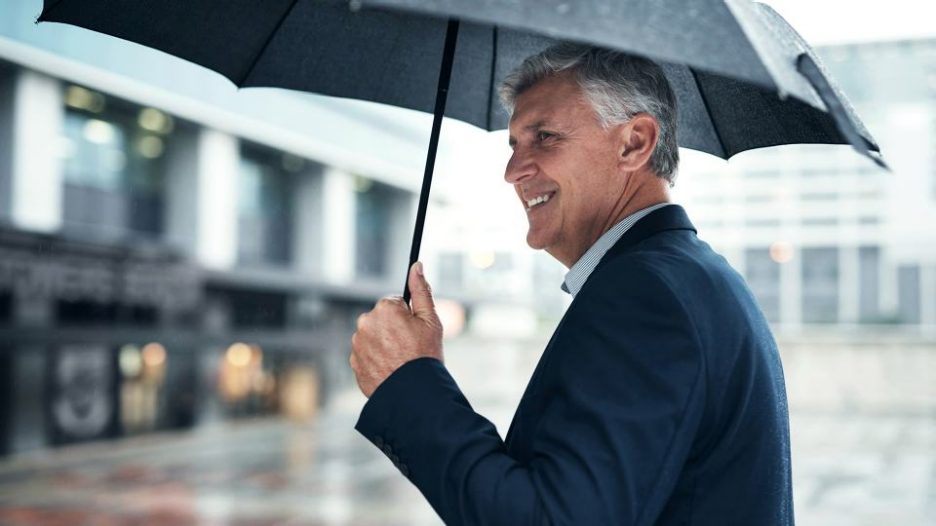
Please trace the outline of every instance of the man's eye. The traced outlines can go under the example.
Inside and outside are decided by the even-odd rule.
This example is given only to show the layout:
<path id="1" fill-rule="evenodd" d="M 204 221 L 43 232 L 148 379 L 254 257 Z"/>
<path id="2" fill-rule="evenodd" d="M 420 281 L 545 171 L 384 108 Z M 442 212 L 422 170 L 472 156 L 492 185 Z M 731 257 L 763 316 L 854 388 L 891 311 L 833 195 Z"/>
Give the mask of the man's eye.
<path id="1" fill-rule="evenodd" d="M 544 131 L 539 131 L 536 136 L 538 141 L 542 142 L 550 138 L 554 137 L 554 134 Z"/>

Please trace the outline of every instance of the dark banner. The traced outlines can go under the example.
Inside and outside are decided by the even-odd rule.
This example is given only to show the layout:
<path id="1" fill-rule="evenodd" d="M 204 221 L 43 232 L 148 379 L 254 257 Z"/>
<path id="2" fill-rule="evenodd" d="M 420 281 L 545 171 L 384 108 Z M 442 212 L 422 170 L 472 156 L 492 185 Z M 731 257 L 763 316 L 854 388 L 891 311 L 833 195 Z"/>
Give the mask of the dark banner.
<path id="1" fill-rule="evenodd" d="M 118 371 L 115 352 L 104 345 L 64 345 L 52 353 L 48 371 L 48 412 L 52 442 L 59 444 L 106 438 L 116 436 L 119 430 Z"/>

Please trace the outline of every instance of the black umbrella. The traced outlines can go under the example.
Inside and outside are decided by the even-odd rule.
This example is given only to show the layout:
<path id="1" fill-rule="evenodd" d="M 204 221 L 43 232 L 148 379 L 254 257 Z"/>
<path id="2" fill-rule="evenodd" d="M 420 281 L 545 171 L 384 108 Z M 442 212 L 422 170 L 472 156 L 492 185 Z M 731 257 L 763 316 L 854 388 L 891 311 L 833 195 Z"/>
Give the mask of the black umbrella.
<path id="1" fill-rule="evenodd" d="M 137 0 L 46 0 L 38 21 L 64 22 L 150 46 L 217 71 L 241 87 L 278 87 L 378 102 L 435 113 L 409 263 L 418 257 L 442 114 L 491 130 L 506 127 L 508 115 L 500 109 L 496 94 L 498 83 L 524 59 L 561 39 L 581 41 L 647 56 L 662 64 L 680 103 L 678 145 L 726 158 L 748 149 L 794 143 L 849 144 L 883 166 L 875 143 L 808 45 L 771 8 L 743 0 L 471 0 Z"/>

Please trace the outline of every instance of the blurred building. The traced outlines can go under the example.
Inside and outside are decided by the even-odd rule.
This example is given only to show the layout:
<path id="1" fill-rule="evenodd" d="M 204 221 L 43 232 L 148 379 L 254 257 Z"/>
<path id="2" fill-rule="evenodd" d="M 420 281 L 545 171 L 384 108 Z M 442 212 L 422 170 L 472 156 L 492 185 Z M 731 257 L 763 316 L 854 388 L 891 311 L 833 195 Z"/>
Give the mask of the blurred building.
<path id="1" fill-rule="evenodd" d="M 936 39 L 844 45 L 817 50 L 877 141 L 893 171 L 882 170 L 847 147 L 816 145 L 774 148 L 740 154 L 726 165 L 717 163 L 709 169 L 685 169 L 676 189 L 696 222 L 700 234 L 742 271 L 769 319 L 780 329 L 795 331 L 812 324 L 840 325 L 885 324 L 933 332 L 936 327 L 936 196 Z"/>
<path id="2" fill-rule="evenodd" d="M 144 48 L 70 27 L 31 23 L 40 6 L 35 1 L 0 8 L 0 185 L 0 453 L 200 424 L 224 417 L 276 413 L 306 419 L 336 386 L 354 385 L 347 359 L 355 319 L 379 297 L 399 290 L 405 275 L 418 183 L 428 131 L 398 118 L 313 96 L 269 90 L 239 92 L 217 75 Z"/>

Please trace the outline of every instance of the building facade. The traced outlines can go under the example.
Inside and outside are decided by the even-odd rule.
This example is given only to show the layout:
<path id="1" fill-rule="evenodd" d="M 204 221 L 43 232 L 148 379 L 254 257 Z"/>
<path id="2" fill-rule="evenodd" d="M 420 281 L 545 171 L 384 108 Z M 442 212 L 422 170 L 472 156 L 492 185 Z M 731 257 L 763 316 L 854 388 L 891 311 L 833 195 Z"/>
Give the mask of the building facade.
<path id="1" fill-rule="evenodd" d="M 298 94 L 237 92 L 221 79 L 188 65 L 169 62 L 117 40 L 55 27 L 33 34 L 31 22 L 0 22 L 0 407 L 0 455 L 61 444 L 205 424 L 218 419 L 268 413 L 308 419 L 336 388 L 354 385 L 346 360 L 356 317 L 379 297 L 397 291 L 405 274 L 416 198 L 415 191 L 423 137 L 397 121 L 390 129 L 372 113 L 338 111 L 331 102 Z M 392 152 L 356 151 L 347 139 L 373 144 Z"/>
<path id="2" fill-rule="evenodd" d="M 676 193 L 696 221 L 701 237 L 709 241 L 743 272 L 769 319 L 780 329 L 795 330 L 812 325 L 888 325 L 932 332 L 936 326 L 936 236 L 931 227 L 936 221 L 936 39 L 842 45 L 817 50 L 877 140 L 892 171 L 883 170 L 845 146 L 807 145 L 775 148 L 743 153 L 726 163 L 684 163 Z"/>

